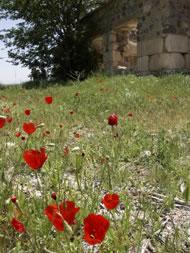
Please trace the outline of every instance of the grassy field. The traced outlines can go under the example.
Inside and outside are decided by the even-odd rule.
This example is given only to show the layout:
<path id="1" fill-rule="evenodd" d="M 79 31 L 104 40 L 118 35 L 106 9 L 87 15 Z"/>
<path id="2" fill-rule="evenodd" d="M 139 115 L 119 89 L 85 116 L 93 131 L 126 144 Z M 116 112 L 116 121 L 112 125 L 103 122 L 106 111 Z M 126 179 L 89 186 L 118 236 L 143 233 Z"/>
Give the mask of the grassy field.
<path id="1" fill-rule="evenodd" d="M 109 77 L 98 74 L 82 82 L 69 82 L 66 86 L 54 85 L 47 88 L 27 89 L 20 85 L 0 90 L 0 114 L 6 118 L 6 123 L 0 130 L 0 253 L 17 253 L 90 252 L 172 252 L 189 252 L 190 242 L 190 207 L 189 203 L 190 197 L 190 76 L 179 74 L 160 77 L 138 77 L 134 75 L 128 75 Z M 84 219 L 91 213 L 101 215 L 111 223 L 99 243 L 92 245 L 84 239 Z M 52 223 L 45 213 L 46 208 L 51 205 L 57 205 L 57 212 L 60 212 L 59 203 L 65 204 L 71 201 L 75 203 L 75 208 L 81 207 L 69 225 L 64 217 L 59 216 L 64 226 L 64 231 L 59 231 Z M 23 158 L 24 150 L 39 150 L 44 147 L 47 158 L 41 167 L 33 170 Z M 102 201 L 107 193 L 119 195 L 119 204 L 113 210 L 107 209 Z M 34 122 L 35 128 L 34 133 L 28 135 L 23 128 L 24 123 Z M 118 124 L 113 126 L 108 124 L 108 118 L 113 112 L 118 118 Z M 23 232 L 11 224 L 13 217 L 23 224 L 25 231 Z M 98 227 L 97 231 L 91 230 L 89 235 L 92 241 L 98 238 Z M 53 101 L 49 104 L 45 101 L 45 97 L 52 97 Z M 56 199 L 52 197 L 52 192 L 56 193 Z M 25 110 L 30 110 L 30 114 L 26 115 Z"/>

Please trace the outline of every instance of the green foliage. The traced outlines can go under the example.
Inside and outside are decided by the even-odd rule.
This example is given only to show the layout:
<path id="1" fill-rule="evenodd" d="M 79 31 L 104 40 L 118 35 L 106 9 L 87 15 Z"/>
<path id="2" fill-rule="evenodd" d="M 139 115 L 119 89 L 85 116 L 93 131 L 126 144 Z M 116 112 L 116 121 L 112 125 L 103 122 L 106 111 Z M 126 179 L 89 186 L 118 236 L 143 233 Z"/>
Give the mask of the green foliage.
<path id="1" fill-rule="evenodd" d="M 10 1 L 2 0 L 0 17 L 16 20 L 19 22 L 15 28 L 2 31 L 3 40 L 6 46 L 10 48 L 8 52 L 9 57 L 12 59 L 11 62 L 16 65 L 20 63 L 24 66 L 28 66 L 31 71 L 31 76 L 34 81 L 43 79 L 52 78 L 56 80 L 64 80 L 68 79 L 70 74 L 76 71 L 84 71 L 84 77 L 92 71 L 96 70 L 101 58 L 96 52 L 91 50 L 88 37 L 88 32 L 85 26 L 80 21 L 88 12 L 94 8 L 94 0 L 87 1 L 85 0 L 74 0 L 66 1 L 54 0 L 48 1 L 44 0 L 40 1 L 36 0 L 32 1 L 22 0 Z"/>

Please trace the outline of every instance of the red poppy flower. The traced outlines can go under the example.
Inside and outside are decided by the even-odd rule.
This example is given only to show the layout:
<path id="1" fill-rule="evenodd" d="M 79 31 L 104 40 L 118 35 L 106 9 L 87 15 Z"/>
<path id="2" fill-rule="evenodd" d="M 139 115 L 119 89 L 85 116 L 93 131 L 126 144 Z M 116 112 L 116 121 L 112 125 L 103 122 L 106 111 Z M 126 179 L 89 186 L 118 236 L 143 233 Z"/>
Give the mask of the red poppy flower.
<path id="1" fill-rule="evenodd" d="M 78 92 L 74 95 L 77 96 L 78 96 Z"/>
<path id="2" fill-rule="evenodd" d="M 58 126 L 61 128 L 64 126 L 61 124 Z"/>
<path id="3" fill-rule="evenodd" d="M 51 104 L 53 100 L 52 97 L 45 97 L 45 100 L 47 104 Z"/>
<path id="4" fill-rule="evenodd" d="M 75 136 L 76 138 L 80 138 L 81 135 L 78 133 L 76 133 Z"/>
<path id="5" fill-rule="evenodd" d="M 40 148 L 40 151 L 36 150 L 25 150 L 24 153 L 23 158 L 29 166 L 33 169 L 38 169 L 42 167 L 48 157 L 48 155 L 45 155 L 45 150 L 44 148 Z"/>
<path id="6" fill-rule="evenodd" d="M 110 222 L 105 218 L 101 215 L 96 215 L 92 213 L 91 212 L 84 220 L 84 232 L 85 236 L 83 238 L 85 241 L 92 245 L 94 245 L 100 243 L 104 240 L 106 233 L 110 225 Z"/>
<path id="7" fill-rule="evenodd" d="M 13 103 L 13 106 L 16 106 L 16 103 Z"/>
<path id="8" fill-rule="evenodd" d="M 106 207 L 106 208 L 111 210 L 115 208 L 116 208 L 119 203 L 119 197 L 118 195 L 114 193 L 115 194 L 107 194 L 105 195 L 103 200 L 102 201 Z"/>
<path id="9" fill-rule="evenodd" d="M 31 110 L 27 109 L 26 111 L 25 109 L 25 114 L 28 115 L 30 115 Z"/>
<path id="10" fill-rule="evenodd" d="M 100 87 L 100 91 L 103 91 L 102 87 L 101 89 Z"/>
<path id="11" fill-rule="evenodd" d="M 68 146 L 65 146 L 64 150 L 64 154 L 66 157 L 69 153 L 69 151 Z"/>
<path id="12" fill-rule="evenodd" d="M 129 113 L 128 116 L 131 117 L 134 115 L 131 113 Z"/>
<path id="13" fill-rule="evenodd" d="M 106 88 L 106 91 L 110 90 L 108 89 L 110 88 Z"/>
<path id="14" fill-rule="evenodd" d="M 21 136 L 21 132 L 17 132 L 19 133 L 16 133 L 16 137 L 17 137 Z"/>
<path id="15" fill-rule="evenodd" d="M 115 94 L 117 94 L 117 91 L 115 91 Z"/>
<path id="16" fill-rule="evenodd" d="M 54 205 L 49 205 L 45 210 L 45 214 L 51 222 L 52 222 L 56 229 L 60 231 L 64 231 L 64 223 L 63 219 L 70 225 L 72 225 L 74 222 L 76 213 L 80 210 L 80 207 L 76 208 L 75 207 L 75 203 L 71 201 L 66 201 L 66 208 L 64 207 L 64 203 L 62 203 L 59 205 L 59 209 L 58 210 L 58 206 L 53 204 Z"/>
<path id="17" fill-rule="evenodd" d="M 25 91 L 20 91 L 23 93 L 25 93 Z"/>
<path id="18" fill-rule="evenodd" d="M 46 135 L 50 135 L 50 131 L 45 131 Z"/>
<path id="19" fill-rule="evenodd" d="M 23 224 L 19 222 L 16 218 L 13 218 L 11 223 L 14 228 L 18 231 L 23 232 L 25 231 Z"/>
<path id="20" fill-rule="evenodd" d="M 173 99 L 177 99 L 177 97 L 173 97 Z"/>
<path id="21" fill-rule="evenodd" d="M 12 122 L 12 118 L 7 118 L 7 122 L 10 123 Z"/>
<path id="22" fill-rule="evenodd" d="M 72 109 L 70 112 L 71 116 L 74 112 Z"/>
<path id="23" fill-rule="evenodd" d="M 36 127 L 35 127 L 34 123 L 24 123 L 23 125 L 23 129 L 26 133 L 30 135 L 31 134 L 35 132 L 36 131 Z"/>
<path id="24" fill-rule="evenodd" d="M 147 96 L 148 99 L 150 99 L 150 96 Z"/>
<path id="25" fill-rule="evenodd" d="M 9 107 L 6 111 L 9 113 L 11 113 L 10 109 Z"/>
<path id="26" fill-rule="evenodd" d="M 5 124 L 6 120 L 2 118 L 0 118 L 0 128 L 3 128 L 4 124 Z"/>
<path id="27" fill-rule="evenodd" d="M 112 125 L 117 125 L 118 121 L 117 123 L 118 119 L 117 116 L 115 114 L 111 114 L 108 118 L 108 124 L 114 126 Z"/>

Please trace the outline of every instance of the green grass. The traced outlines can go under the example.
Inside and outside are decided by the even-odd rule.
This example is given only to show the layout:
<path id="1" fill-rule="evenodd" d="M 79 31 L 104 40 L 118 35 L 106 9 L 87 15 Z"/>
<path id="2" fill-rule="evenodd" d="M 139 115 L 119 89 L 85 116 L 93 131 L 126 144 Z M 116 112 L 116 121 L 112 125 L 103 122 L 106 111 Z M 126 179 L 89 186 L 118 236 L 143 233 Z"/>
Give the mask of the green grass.
<path id="1" fill-rule="evenodd" d="M 173 233 L 168 233 L 166 238 L 161 237 L 164 230 L 162 226 L 164 216 L 175 210 L 175 197 L 188 203 L 190 196 L 190 109 L 190 77 L 181 74 L 169 75 L 160 78 L 152 76 L 138 77 L 131 75 L 109 77 L 97 75 L 82 82 L 70 82 L 65 86 L 49 84 L 48 88 L 26 89 L 19 85 L 0 90 L 0 103 L 1 115 L 13 117 L 12 123 L 6 123 L 0 132 L 0 252 L 40 252 L 85 252 L 83 225 L 83 219 L 91 213 L 101 214 L 110 221 L 111 225 L 103 241 L 103 248 L 98 244 L 98 252 L 140 252 L 144 243 L 148 238 L 156 252 L 188 252 L 188 236 L 186 230 L 173 224 Z M 45 208 L 50 204 L 63 202 L 64 199 L 72 201 L 81 209 L 76 216 L 76 224 L 71 226 L 72 234 L 67 231 L 60 232 L 55 229 L 44 213 Z M 30 168 L 22 158 L 24 150 L 36 149 L 45 148 L 48 158 L 43 167 L 35 171 Z M 101 202 L 106 193 L 117 193 L 120 198 L 120 206 L 111 212 L 105 208 Z M 36 124 L 41 121 L 45 125 L 29 136 L 23 131 L 23 122 L 31 122 Z M 12 217 L 17 217 L 16 210 L 19 206 L 22 212 L 18 219 L 24 226 L 27 231 L 23 233 L 15 230 L 11 224 Z M 118 126 L 110 127 L 107 120 L 111 113 L 115 113 L 118 118 Z M 162 203 L 155 204 L 151 196 L 155 193 L 165 195 Z M 46 96 L 53 96 L 53 104 L 48 104 L 44 101 Z M 17 198 L 17 205 L 13 204 L 10 199 L 14 194 Z M 57 201 L 52 199 L 50 194 L 54 191 L 57 195 Z M 26 116 L 24 112 L 27 108 L 31 110 L 31 116 Z M 64 149 L 68 145 L 69 154 L 65 156 Z M 19 131 L 23 132 L 19 138 L 14 135 Z M 44 131 L 50 131 L 50 135 L 44 135 Z M 88 252 L 93 252 L 94 248 L 90 247 Z M 10 108 L 11 113 L 6 112 L 6 108 Z M 75 138 L 77 133 L 81 134 L 79 138 Z M 74 111 L 73 116 L 68 112 Z M 133 116 L 129 117 L 130 112 Z"/>

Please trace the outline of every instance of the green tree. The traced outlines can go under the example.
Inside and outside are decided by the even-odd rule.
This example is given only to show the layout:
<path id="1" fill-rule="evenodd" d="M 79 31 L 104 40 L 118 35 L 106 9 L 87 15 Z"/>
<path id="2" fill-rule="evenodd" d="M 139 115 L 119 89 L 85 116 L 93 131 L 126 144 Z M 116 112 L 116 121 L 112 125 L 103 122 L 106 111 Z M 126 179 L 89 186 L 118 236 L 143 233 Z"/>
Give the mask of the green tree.
<path id="1" fill-rule="evenodd" d="M 96 1 L 92 0 L 34 0 L 30 1 L 26 0 L 0 0 L 0 19 L 5 18 L 19 21 L 16 27 L 6 30 L 1 31 L 1 38 L 7 47 L 9 47 L 8 55 L 14 65 L 21 64 L 29 68 L 33 77 L 37 79 L 44 78 L 48 76 L 57 80 L 65 80 L 69 78 L 71 73 L 84 71 L 83 72 L 85 76 L 91 71 L 96 71 L 100 58 L 90 47 L 88 37 L 88 32 L 85 26 L 79 21 L 90 11 L 96 7 Z"/>

